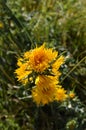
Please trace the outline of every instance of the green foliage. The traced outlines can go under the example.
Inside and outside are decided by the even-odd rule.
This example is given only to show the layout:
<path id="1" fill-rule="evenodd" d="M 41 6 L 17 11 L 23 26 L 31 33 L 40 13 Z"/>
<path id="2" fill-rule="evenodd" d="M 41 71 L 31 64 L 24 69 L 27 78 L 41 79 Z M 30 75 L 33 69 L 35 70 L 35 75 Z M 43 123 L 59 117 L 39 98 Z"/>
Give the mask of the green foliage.
<path id="1" fill-rule="evenodd" d="M 0 25 L 3 24 L 3 26 L 0 26 L 0 130 L 32 130 L 37 127 L 37 130 L 52 130 L 50 129 L 59 130 L 85 130 L 86 117 L 85 113 L 86 95 L 86 2 L 83 0 L 24 0 L 0 0 Z M 44 42 L 47 42 L 47 45 L 56 49 L 66 57 L 66 61 L 64 65 L 60 68 L 62 75 L 60 79 L 63 86 L 67 89 L 75 90 L 76 94 L 79 97 L 72 100 L 66 102 L 59 108 L 57 103 L 53 103 L 53 109 L 50 104 L 50 106 L 46 106 L 41 108 L 37 108 L 30 97 L 29 98 L 29 93 L 28 86 L 25 88 L 18 83 L 16 77 L 15 79 L 14 71 L 16 67 L 16 60 L 18 56 L 22 53 L 34 47 L 36 43 L 40 45 Z M 34 120 L 36 127 L 33 129 Z M 38 114 L 34 117 L 35 111 Z M 51 115 L 48 114 L 50 111 Z"/>
<path id="2" fill-rule="evenodd" d="M 19 127 L 17 123 L 16 124 L 12 118 L 7 118 L 9 119 L 2 119 L 2 121 L 0 123 L 0 129 L 3 130 L 10 130 L 8 129 L 15 130 L 19 130 Z M 3 118 L 4 118 L 4 117 L 3 116 Z"/>

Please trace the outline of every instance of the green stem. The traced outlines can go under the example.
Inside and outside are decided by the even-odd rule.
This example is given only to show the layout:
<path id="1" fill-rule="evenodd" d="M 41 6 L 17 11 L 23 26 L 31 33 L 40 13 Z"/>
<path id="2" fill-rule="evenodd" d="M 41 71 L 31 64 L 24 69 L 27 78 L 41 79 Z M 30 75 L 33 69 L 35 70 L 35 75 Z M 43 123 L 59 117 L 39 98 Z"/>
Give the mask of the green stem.
<path id="1" fill-rule="evenodd" d="M 80 63 L 81 65 L 81 61 L 82 63 L 86 58 L 86 56 L 80 60 L 71 70 L 66 74 L 68 75 L 65 75 L 61 82 L 62 83 L 69 75 L 70 74 L 77 68 Z"/>

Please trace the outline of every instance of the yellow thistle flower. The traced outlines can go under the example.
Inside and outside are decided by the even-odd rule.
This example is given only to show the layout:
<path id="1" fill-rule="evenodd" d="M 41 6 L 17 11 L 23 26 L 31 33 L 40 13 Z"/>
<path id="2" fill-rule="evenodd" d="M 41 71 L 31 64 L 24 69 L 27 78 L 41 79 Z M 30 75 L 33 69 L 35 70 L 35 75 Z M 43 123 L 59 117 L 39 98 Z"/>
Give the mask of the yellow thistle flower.
<path id="1" fill-rule="evenodd" d="M 57 81 L 58 79 L 61 74 L 58 70 L 61 64 L 63 63 L 64 59 L 65 58 L 61 57 L 57 59 L 58 53 L 59 52 L 54 51 L 52 48 L 48 49 L 50 48 L 45 48 L 45 42 L 42 46 L 38 47 L 36 47 L 36 48 L 26 52 L 24 54 L 22 57 L 23 58 L 18 58 L 17 66 L 20 68 L 16 69 L 15 73 L 17 74 L 17 77 L 19 81 L 23 81 L 22 84 L 24 81 L 25 80 L 29 81 L 25 78 L 29 76 L 28 75 L 34 71 L 37 73 L 41 74 L 46 71 L 47 72 L 46 70 L 48 70 L 48 67 L 51 67 L 50 74 L 51 72 L 57 77 Z"/>
<path id="2" fill-rule="evenodd" d="M 40 75 L 36 78 L 35 85 L 36 83 L 36 87 L 32 90 L 32 96 L 35 102 L 39 105 L 40 104 L 44 105 L 50 103 L 48 102 L 53 102 L 55 100 L 60 101 L 64 101 L 66 99 L 67 95 L 66 94 L 66 90 L 63 89 L 65 88 L 62 88 L 59 84 L 58 86 L 58 82 L 57 77 L 53 76 L 50 76 Z"/>
<path id="3" fill-rule="evenodd" d="M 67 97 L 66 90 L 63 89 L 65 88 L 62 88 L 59 84 L 58 86 L 58 82 L 56 78 L 57 77 L 51 76 L 40 75 L 36 78 L 36 82 L 35 80 L 36 87 L 32 89 L 32 95 L 33 99 L 38 105 L 42 104 L 43 105 L 50 103 L 48 102 L 53 102 L 55 100 L 60 101 L 64 101 Z"/>
<path id="4" fill-rule="evenodd" d="M 59 87 L 58 87 L 56 92 L 55 99 L 55 100 L 63 102 L 61 101 L 64 101 L 67 97 L 66 90 L 63 89 L 65 88 Z"/>
<path id="5" fill-rule="evenodd" d="M 33 88 L 32 90 L 32 94 L 33 100 L 38 104 L 36 105 L 41 105 L 39 104 L 44 105 L 54 101 L 55 91 L 56 93 L 56 87 L 54 86 L 48 86 L 48 88 L 43 87 L 41 90 L 39 87 L 37 87 Z M 41 86 L 40 85 L 40 87 L 41 87 Z"/>
<path id="6" fill-rule="evenodd" d="M 44 105 L 49 103 L 50 102 L 54 101 L 55 94 L 57 87 L 56 89 L 57 85 L 55 85 L 59 82 L 57 80 L 54 76 L 50 76 L 40 75 L 36 78 L 35 85 L 36 83 L 36 87 L 33 89 L 32 90 L 32 96 L 34 101 L 39 105 L 40 104 Z"/>
<path id="7" fill-rule="evenodd" d="M 45 44 L 43 44 L 43 45 L 30 51 L 29 56 L 24 55 L 26 56 L 25 57 L 29 58 L 29 62 L 30 68 L 36 72 L 38 72 L 42 73 L 50 66 L 49 63 L 51 63 L 57 56 L 58 52 L 54 51 L 52 50 L 54 49 L 47 49 L 45 48 Z"/>
<path id="8" fill-rule="evenodd" d="M 72 91 L 70 91 L 69 96 L 70 98 L 74 98 L 75 97 L 75 93 Z"/>

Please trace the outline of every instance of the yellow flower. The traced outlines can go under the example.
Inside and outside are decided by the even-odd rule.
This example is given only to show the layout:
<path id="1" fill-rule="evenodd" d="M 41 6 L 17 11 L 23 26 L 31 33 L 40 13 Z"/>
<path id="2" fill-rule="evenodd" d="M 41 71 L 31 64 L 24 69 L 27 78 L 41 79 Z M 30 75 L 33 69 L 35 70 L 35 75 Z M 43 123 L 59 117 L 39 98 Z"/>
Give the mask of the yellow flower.
<path id="1" fill-rule="evenodd" d="M 56 78 L 57 77 L 51 76 L 40 75 L 36 78 L 35 85 L 36 83 L 36 87 L 32 89 L 32 95 L 33 99 L 38 105 L 42 104 L 43 105 L 48 104 L 50 102 L 54 101 L 55 94 L 57 89 L 57 85 L 56 85 L 58 82 Z"/>
<path id="2" fill-rule="evenodd" d="M 45 44 L 43 44 L 43 45 L 37 48 L 37 47 L 34 49 L 30 51 L 29 56 L 25 56 L 29 58 L 29 62 L 30 68 L 36 72 L 38 72 L 42 73 L 49 67 L 51 62 L 56 58 L 58 53 L 55 51 L 52 50 L 54 49 L 47 49 L 45 48 Z"/>
<path id="3" fill-rule="evenodd" d="M 34 101 L 39 105 L 41 104 L 44 105 L 54 101 L 55 100 L 60 101 L 64 101 L 67 97 L 66 90 L 63 89 L 65 88 L 63 88 L 59 85 L 58 84 L 58 79 L 57 81 L 56 77 L 52 76 L 39 75 L 36 79 L 35 84 L 36 84 L 35 88 L 32 89 L 32 96 Z"/>
<path id="4" fill-rule="evenodd" d="M 72 91 L 70 91 L 69 96 L 70 98 L 74 98 L 75 97 L 75 93 Z"/>
<path id="5" fill-rule="evenodd" d="M 34 101 L 39 105 L 41 104 L 44 105 L 54 101 L 55 91 L 56 93 L 56 87 L 50 86 L 47 87 L 49 88 L 45 88 L 45 87 L 41 89 L 38 87 L 33 88 L 32 91 L 32 96 Z M 41 86 L 40 85 L 40 87 L 41 87 Z"/>
<path id="6" fill-rule="evenodd" d="M 60 101 L 64 101 L 67 97 L 66 90 L 63 89 L 65 88 L 59 87 L 58 87 L 56 92 L 55 99 L 55 100 Z"/>

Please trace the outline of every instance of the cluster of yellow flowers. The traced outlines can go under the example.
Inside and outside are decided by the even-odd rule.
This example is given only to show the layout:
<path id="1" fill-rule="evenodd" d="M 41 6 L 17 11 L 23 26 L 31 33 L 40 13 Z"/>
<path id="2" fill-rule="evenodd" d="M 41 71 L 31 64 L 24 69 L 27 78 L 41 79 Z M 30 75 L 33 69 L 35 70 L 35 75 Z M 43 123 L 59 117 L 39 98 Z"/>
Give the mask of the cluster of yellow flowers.
<path id="1" fill-rule="evenodd" d="M 36 49 L 32 49 L 29 51 L 25 52 L 23 56 L 19 58 L 18 59 L 17 65 L 18 67 L 15 71 L 15 72 L 17 75 L 18 81 L 19 81 L 25 85 L 25 84 L 34 82 L 34 85 L 31 90 L 33 99 L 37 104 L 38 105 L 43 105 L 47 104 L 56 100 L 59 101 L 64 101 L 67 97 L 66 90 L 59 85 L 59 76 L 62 74 L 59 71 L 60 66 L 64 63 L 64 57 L 62 56 L 59 57 L 58 54 L 59 53 L 51 48 L 45 48 L 45 42 L 42 46 L 38 47 L 34 48 Z"/>

